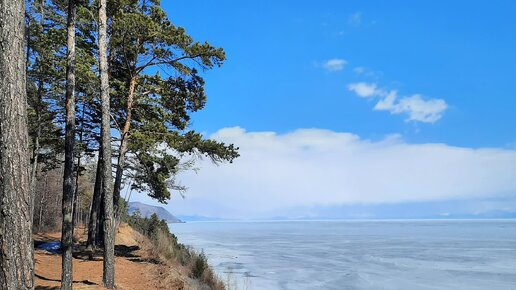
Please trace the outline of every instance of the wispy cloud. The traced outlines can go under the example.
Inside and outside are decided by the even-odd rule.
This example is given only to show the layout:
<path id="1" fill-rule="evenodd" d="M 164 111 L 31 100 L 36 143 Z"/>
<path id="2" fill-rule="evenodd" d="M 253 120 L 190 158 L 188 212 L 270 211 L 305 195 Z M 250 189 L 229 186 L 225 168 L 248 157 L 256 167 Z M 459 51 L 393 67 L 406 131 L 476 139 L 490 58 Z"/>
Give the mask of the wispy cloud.
<path id="1" fill-rule="evenodd" d="M 366 68 L 364 67 L 355 67 L 353 70 L 355 73 L 360 75 L 365 73 L 366 72 Z"/>
<path id="2" fill-rule="evenodd" d="M 359 83 L 353 83 L 348 85 L 348 89 L 356 94 L 361 97 L 366 98 L 377 96 L 381 93 L 378 91 L 377 86 L 376 84 L 370 84 L 362 82 Z"/>
<path id="3" fill-rule="evenodd" d="M 347 63 L 347 61 L 343 59 L 336 58 L 326 61 L 323 65 L 324 69 L 325 69 L 330 72 L 333 72 L 342 70 Z"/>
<path id="4" fill-rule="evenodd" d="M 381 77 L 382 73 L 380 71 L 376 71 L 366 67 L 360 66 L 358 67 L 353 68 L 353 72 L 358 75 L 373 78 L 377 78 Z"/>
<path id="5" fill-rule="evenodd" d="M 409 96 L 398 96 L 398 92 L 394 90 L 389 91 L 378 88 L 377 84 L 360 82 L 361 83 L 353 83 L 348 85 L 348 90 L 354 92 L 357 96 L 365 98 L 377 98 L 379 99 L 374 108 L 377 111 L 387 111 L 393 114 L 404 114 L 408 115 L 405 121 L 411 121 L 427 123 L 434 123 L 442 118 L 443 114 L 448 109 L 448 105 L 443 99 L 425 99 L 421 94 L 416 94 Z"/>
<path id="6" fill-rule="evenodd" d="M 379 111 L 383 110 L 388 111 L 392 114 L 401 114 L 405 113 L 409 115 L 406 121 L 415 121 L 429 123 L 433 123 L 442 118 L 443 113 L 447 110 L 448 106 L 444 100 L 440 99 L 432 99 L 426 100 L 419 94 L 400 98 L 396 103 L 397 96 L 395 91 L 391 91 L 387 97 L 379 102 L 377 104 L 374 109 Z"/>
<path id="7" fill-rule="evenodd" d="M 239 145 L 241 156 L 234 163 L 215 166 L 208 159 L 202 162 L 198 173 L 191 172 L 183 173 L 178 177 L 183 184 L 190 187 L 185 200 L 175 197 L 171 205 L 174 212 L 229 217 L 251 217 L 262 216 L 266 213 L 283 214 L 286 207 L 370 203 L 377 204 L 381 203 L 418 202 L 512 196 L 516 190 L 516 150 L 484 148 L 477 149 L 439 144 L 409 144 L 399 136 L 388 136 L 381 140 L 371 141 L 350 133 L 318 129 L 300 129 L 289 133 L 281 134 L 274 132 L 251 132 L 238 127 L 222 129 L 210 138 Z"/>
<path id="8" fill-rule="evenodd" d="M 348 17 L 348 24 L 356 27 L 361 25 L 362 21 L 362 13 L 360 12 L 356 12 L 352 14 Z"/>

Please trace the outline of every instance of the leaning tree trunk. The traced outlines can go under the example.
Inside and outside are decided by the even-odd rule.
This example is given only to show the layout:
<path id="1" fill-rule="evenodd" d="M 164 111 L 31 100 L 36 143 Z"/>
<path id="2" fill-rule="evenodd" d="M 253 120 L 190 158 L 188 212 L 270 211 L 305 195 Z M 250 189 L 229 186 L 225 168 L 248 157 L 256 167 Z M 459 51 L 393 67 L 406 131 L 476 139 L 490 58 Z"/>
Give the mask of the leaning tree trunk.
<path id="1" fill-rule="evenodd" d="M 136 77 L 131 77 L 129 84 L 129 91 L 127 104 L 126 111 L 127 109 L 127 114 L 124 126 L 121 133 L 121 138 L 117 163 L 113 196 L 114 200 L 115 217 L 118 219 L 120 214 L 119 211 L 119 202 L 123 175 L 125 162 L 125 157 L 128 150 L 129 134 L 132 118 L 132 113 L 134 98 L 136 83 L 137 82 Z"/>
<path id="2" fill-rule="evenodd" d="M 24 37 L 25 33 L 24 18 L 25 9 L 23 0 L 0 0 L 0 289 L 34 289 L 33 278 L 34 273 L 33 258 L 32 225 L 33 199 L 30 193 L 30 171 L 27 120 L 26 72 L 26 62 L 24 46 L 25 41 Z"/>
<path id="3" fill-rule="evenodd" d="M 111 152 L 110 111 L 109 82 L 107 54 L 107 27 L 106 0 L 100 0 L 99 15 L 99 52 L 100 66 L 101 96 L 102 117 L 101 136 L 103 161 L 102 165 L 102 187 L 104 195 L 104 250 L 103 273 L 103 283 L 106 288 L 111 289 L 115 289 L 115 267 L 114 246 L 115 240 L 113 202 L 113 194 L 111 164 L 112 156 Z"/>
<path id="4" fill-rule="evenodd" d="M 75 0 L 68 0 L 67 30 L 67 68 L 66 91 L 66 117 L 65 140 L 65 156 L 63 180 L 62 215 L 62 235 L 61 239 L 62 251 L 62 275 L 61 290 L 71 290 L 73 281 L 72 268 L 73 227 L 73 210 L 74 188 L 74 154 L 75 136 L 74 132 L 75 126 L 75 30 L 76 8 Z"/>

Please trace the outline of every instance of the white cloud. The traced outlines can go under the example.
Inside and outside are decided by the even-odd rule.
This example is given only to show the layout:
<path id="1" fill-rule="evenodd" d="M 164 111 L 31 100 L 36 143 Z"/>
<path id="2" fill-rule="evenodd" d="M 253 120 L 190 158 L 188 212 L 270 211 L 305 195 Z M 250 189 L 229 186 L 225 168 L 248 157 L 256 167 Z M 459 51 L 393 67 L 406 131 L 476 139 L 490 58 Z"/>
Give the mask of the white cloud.
<path id="1" fill-rule="evenodd" d="M 361 12 L 357 12 L 352 14 L 348 17 L 348 24 L 349 24 L 356 27 L 361 25 L 362 21 L 362 14 Z"/>
<path id="2" fill-rule="evenodd" d="M 353 71 L 355 74 L 370 78 L 379 78 L 382 76 L 382 72 L 373 70 L 369 68 L 361 66 L 360 66 L 353 68 Z"/>
<path id="3" fill-rule="evenodd" d="M 434 123 L 442 118 L 443 114 L 448 108 L 447 103 L 441 99 L 425 99 L 422 95 L 417 94 L 410 96 L 399 97 L 397 91 L 387 91 L 382 89 L 378 89 L 376 84 L 361 83 L 348 84 L 348 89 L 356 94 L 360 97 L 375 97 L 380 98 L 373 110 L 380 111 L 387 111 L 393 114 L 408 114 L 406 121 L 412 121 L 428 123 Z"/>
<path id="4" fill-rule="evenodd" d="M 382 97 L 375 106 L 374 109 L 379 111 L 383 110 L 390 111 L 395 110 L 393 109 L 397 107 L 397 103 L 396 105 L 395 102 L 398 96 L 397 95 L 397 91 L 391 91 L 387 93 L 387 92 L 383 91 L 379 91 L 379 92 L 376 96 Z"/>
<path id="5" fill-rule="evenodd" d="M 354 134 L 317 129 L 302 129 L 282 135 L 272 132 L 248 132 L 238 127 L 220 130 L 210 137 L 240 146 L 240 156 L 234 163 L 216 166 L 207 161 L 200 162 L 201 169 L 197 174 L 190 172 L 181 174 L 179 178 L 183 184 L 190 187 L 185 200 L 175 197 L 170 204 L 172 211 L 178 214 L 196 214 L 229 217 L 261 217 L 273 214 L 282 215 L 285 208 L 319 205 L 333 205 L 367 203 L 388 203 L 498 197 L 510 196 L 516 192 L 516 150 L 482 148 L 478 149 L 450 146 L 443 144 L 407 144 L 397 134 L 378 141 L 365 140 Z"/>
<path id="6" fill-rule="evenodd" d="M 416 121 L 428 123 L 433 123 L 441 119 L 444 112 L 448 107 L 445 101 L 440 99 L 436 99 L 424 100 L 420 94 L 402 98 L 396 104 L 392 101 L 396 98 L 395 92 L 391 92 L 388 97 L 381 101 L 375 106 L 374 110 L 385 110 L 390 112 L 393 114 L 399 114 L 406 113 L 409 115 L 406 121 Z"/>
<path id="7" fill-rule="evenodd" d="M 327 61 L 323 64 L 323 67 L 328 71 L 333 72 L 342 70 L 347 63 L 347 61 L 343 59 L 339 59 L 335 58 L 336 59 L 331 59 Z"/>
<path id="8" fill-rule="evenodd" d="M 365 73 L 366 72 L 366 68 L 364 67 L 355 67 L 353 70 L 355 73 L 360 75 Z"/>
<path id="9" fill-rule="evenodd" d="M 377 85 L 375 84 L 370 84 L 361 82 L 359 83 L 353 83 L 348 85 L 348 89 L 358 95 L 358 96 L 366 98 L 376 96 L 381 92 L 377 90 Z"/>

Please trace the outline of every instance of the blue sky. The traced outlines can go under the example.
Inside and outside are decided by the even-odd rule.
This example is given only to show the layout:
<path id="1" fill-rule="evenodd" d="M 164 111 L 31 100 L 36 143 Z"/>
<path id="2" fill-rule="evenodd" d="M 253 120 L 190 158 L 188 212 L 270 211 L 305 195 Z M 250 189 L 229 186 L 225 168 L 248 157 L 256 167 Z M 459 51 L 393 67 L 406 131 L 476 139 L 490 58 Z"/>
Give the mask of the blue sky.
<path id="1" fill-rule="evenodd" d="M 367 138 L 375 138 L 391 133 L 403 133 L 408 140 L 416 142 L 441 142 L 462 146 L 489 146 L 502 147 L 515 141 L 516 75 L 516 19 L 511 12 L 516 10 L 515 1 L 170 1 L 164 1 L 164 6 L 175 24 L 183 26 L 198 40 L 206 40 L 225 49 L 229 58 L 224 66 L 207 74 L 207 89 L 210 98 L 206 110 L 196 116 L 195 127 L 210 132 L 223 128 L 237 125 L 253 131 L 271 130 L 285 132 L 299 128 L 323 128 L 340 131 L 351 131 Z M 419 93 L 429 97 L 444 99 L 450 106 L 441 121 L 431 125 L 405 123 L 402 118 L 372 111 L 370 104 L 354 97 L 346 88 L 346 84 L 359 81 L 371 81 L 407 94 Z M 315 65 L 334 58 L 345 59 L 348 63 L 342 71 L 329 73 Z M 377 75 L 373 77 L 361 76 L 352 71 L 357 67 L 366 67 Z"/>
<path id="2" fill-rule="evenodd" d="M 253 146 L 265 140 L 275 143 L 298 138 L 294 143 L 305 149 L 313 145 L 318 155 L 322 148 L 336 148 L 335 156 L 346 156 L 341 146 L 361 146 L 379 148 L 360 155 L 365 159 L 353 161 L 362 164 L 377 164 L 371 156 L 385 156 L 381 160 L 391 159 L 391 150 L 422 150 L 414 164 L 408 163 L 389 179 L 401 184 L 392 185 L 392 192 L 399 192 L 403 186 L 404 171 L 422 166 L 426 169 L 420 174 L 429 178 L 430 183 L 451 183 L 432 176 L 447 165 L 428 163 L 426 157 L 460 159 L 458 170 L 481 166 L 484 171 L 466 173 L 456 179 L 463 182 L 480 176 L 487 179 L 481 193 L 466 189 L 456 195 L 446 188 L 435 188 L 436 196 L 421 194 L 421 199 L 394 195 L 392 200 L 377 198 L 366 199 L 334 198 L 321 203 L 307 199 L 305 204 L 292 203 L 287 198 L 281 208 L 256 210 L 256 216 L 290 215 L 286 208 L 297 208 L 295 215 L 304 216 L 298 209 L 311 207 L 332 208 L 357 204 L 390 204 L 413 202 L 415 208 L 423 208 L 426 200 L 432 209 L 441 203 L 447 214 L 455 208 L 467 212 L 465 204 L 491 204 L 490 210 L 516 211 L 516 175 L 510 161 L 515 160 L 516 136 L 516 17 L 516 1 L 200 1 L 174 0 L 162 2 L 174 24 L 184 27 L 198 41 L 207 41 L 226 50 L 228 60 L 222 67 L 205 73 L 208 102 L 206 109 L 194 115 L 192 127 L 220 140 L 247 143 L 250 139 L 259 141 L 242 150 L 252 156 L 269 153 L 271 143 L 264 142 L 263 149 Z M 185 201 L 177 200 L 169 207 L 180 213 L 215 215 L 230 212 L 236 217 L 243 217 L 247 211 L 243 204 L 208 212 L 199 191 L 224 192 L 233 185 L 228 172 L 227 180 L 213 183 L 201 164 L 201 172 L 193 177 L 185 176 L 185 182 L 203 183 L 206 187 L 192 187 Z M 303 152 L 297 157 L 318 160 L 311 165 L 322 166 L 324 157 Z M 361 194 L 365 187 L 358 185 L 335 195 Z M 393 159 L 390 164 L 378 161 L 378 167 L 398 166 Z M 336 175 L 349 169 L 331 165 Z M 407 190 L 417 197 L 417 190 L 407 184 Z M 295 168 L 303 160 L 288 160 Z M 257 166 L 265 171 L 270 164 L 265 163 Z M 266 180 L 259 192 L 267 191 Z M 323 178 L 312 182 L 332 182 Z M 367 168 L 363 171 L 374 172 L 375 168 Z M 219 166 L 218 171 L 230 170 Z M 292 181 L 283 175 L 285 182 Z"/>

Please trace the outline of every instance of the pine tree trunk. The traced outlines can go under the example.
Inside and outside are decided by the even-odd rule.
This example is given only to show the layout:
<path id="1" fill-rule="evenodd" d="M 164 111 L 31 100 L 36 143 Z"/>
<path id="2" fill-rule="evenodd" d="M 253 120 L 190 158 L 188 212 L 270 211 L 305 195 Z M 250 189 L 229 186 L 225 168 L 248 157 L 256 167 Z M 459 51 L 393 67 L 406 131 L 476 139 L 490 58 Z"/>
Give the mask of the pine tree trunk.
<path id="1" fill-rule="evenodd" d="M 88 226 L 88 233 L 87 248 L 92 250 L 98 246 L 97 239 L 98 241 L 97 233 L 98 231 L 97 226 L 101 208 L 102 192 L 102 146 L 99 152 L 94 189 L 90 214 Z"/>
<path id="2" fill-rule="evenodd" d="M 73 281 L 72 268 L 73 227 L 73 210 L 74 188 L 74 154 L 75 136 L 74 132 L 75 126 L 75 29 L 76 7 L 75 0 L 68 0 L 67 31 L 67 69 L 66 92 L 66 117 L 65 140 L 65 156 L 63 180 L 62 219 L 62 235 L 61 239 L 62 253 L 62 275 L 61 290 L 71 290 Z"/>
<path id="3" fill-rule="evenodd" d="M 23 0 L 0 0 L 0 289 L 33 289 L 34 266 L 33 261 L 32 224 L 33 198 L 30 194 L 30 166 L 28 142 L 26 84 L 25 29 L 24 15 L 25 11 Z"/>
<path id="4" fill-rule="evenodd" d="M 127 106 L 127 115 L 124 126 L 121 136 L 121 141 L 119 150 L 119 154 L 117 162 L 117 166 L 113 196 L 114 200 L 115 215 L 118 220 L 119 217 L 119 201 L 121 189 L 124 167 L 125 161 L 125 157 L 128 150 L 129 132 L 131 124 L 132 118 L 132 113 L 134 97 L 135 90 L 136 84 L 136 78 L 132 77 L 129 84 L 129 90 Z"/>
<path id="5" fill-rule="evenodd" d="M 34 138 L 33 143 L 34 144 L 33 153 L 32 167 L 30 179 L 30 191 L 32 196 L 35 196 L 35 191 L 37 183 L 37 178 L 38 166 L 40 146 L 41 126 L 41 109 L 43 89 L 43 83 L 40 79 L 38 83 L 37 98 L 38 98 L 37 103 L 36 112 L 36 120 L 37 124 L 36 135 Z"/>
<path id="6" fill-rule="evenodd" d="M 111 140 L 109 83 L 107 53 L 107 27 L 106 0 L 100 0 L 99 15 L 99 48 L 100 70 L 101 92 L 102 122 L 101 131 L 103 161 L 102 172 L 103 179 L 102 186 L 104 197 L 104 250 L 103 273 L 103 283 L 106 288 L 111 289 L 115 289 L 115 267 L 114 246 L 115 240 L 113 202 L 113 193 L 111 163 L 112 158 L 111 149 Z"/>
<path id="7" fill-rule="evenodd" d="M 39 211 L 38 221 L 37 228 L 37 232 L 40 232 L 42 223 L 43 209 L 45 204 L 48 191 L 47 189 L 48 187 L 48 175 L 49 174 L 45 175 L 45 190 L 42 191 L 42 196 L 40 200 Z"/>
<path id="8" fill-rule="evenodd" d="M 101 191 L 101 202 L 100 209 L 97 220 L 97 224 L 96 229 L 97 229 L 96 236 L 96 244 L 99 246 L 103 247 L 104 245 L 104 217 L 105 213 L 104 208 L 105 208 L 104 204 L 105 196 L 104 198 L 104 193 L 105 192 Z"/>
<path id="9" fill-rule="evenodd" d="M 80 219 L 80 209 L 79 188 L 78 190 L 79 184 L 80 173 L 81 161 L 81 153 L 79 153 L 77 157 L 77 165 L 75 171 L 75 183 L 73 207 L 73 220 L 72 224 L 74 229 L 76 228 L 78 219 Z M 79 141 L 82 146 L 84 130 L 85 112 L 84 104 L 83 103 L 80 124 L 81 130 L 79 134 Z"/>
<path id="10" fill-rule="evenodd" d="M 33 161 L 31 174 L 30 181 L 30 185 L 31 195 L 35 197 L 35 192 L 37 181 L 38 163 L 39 159 L 40 143 L 40 138 L 42 129 L 41 114 L 43 98 L 43 94 L 44 86 L 43 77 L 40 72 L 38 83 L 37 96 L 36 111 L 35 109 L 37 126 L 36 135 L 33 141 Z M 43 31 L 45 19 L 44 8 L 44 1 L 40 5 L 40 18 L 39 25 L 42 31 Z M 30 39 L 29 35 L 30 29 L 27 28 L 27 62 L 30 55 Z M 28 71 L 28 65 L 27 68 Z"/>

